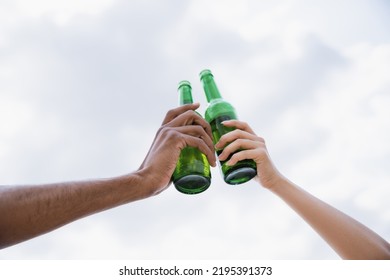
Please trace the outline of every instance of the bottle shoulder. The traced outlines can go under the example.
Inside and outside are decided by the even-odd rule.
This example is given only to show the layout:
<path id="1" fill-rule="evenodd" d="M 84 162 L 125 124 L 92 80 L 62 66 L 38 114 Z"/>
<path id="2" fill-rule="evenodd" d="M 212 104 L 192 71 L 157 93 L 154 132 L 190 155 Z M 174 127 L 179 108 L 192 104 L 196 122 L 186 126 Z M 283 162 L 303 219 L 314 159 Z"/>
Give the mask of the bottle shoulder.
<path id="1" fill-rule="evenodd" d="M 210 102 L 205 112 L 205 117 L 208 122 L 210 122 L 214 119 L 221 116 L 226 115 L 233 119 L 236 118 L 236 115 L 234 107 L 228 102 L 222 99 L 215 99 Z"/>

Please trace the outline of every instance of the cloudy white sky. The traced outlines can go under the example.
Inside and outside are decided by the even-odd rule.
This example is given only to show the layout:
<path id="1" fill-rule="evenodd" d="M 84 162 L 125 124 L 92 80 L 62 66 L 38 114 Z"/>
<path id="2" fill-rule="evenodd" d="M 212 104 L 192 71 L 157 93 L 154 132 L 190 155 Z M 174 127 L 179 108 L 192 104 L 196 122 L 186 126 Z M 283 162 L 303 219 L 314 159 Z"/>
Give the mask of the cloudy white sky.
<path id="1" fill-rule="evenodd" d="M 110 177 L 137 170 L 166 112 L 177 104 L 176 86 L 181 79 L 188 79 L 193 83 L 194 99 L 202 104 L 200 111 L 204 112 L 207 105 L 197 75 L 204 67 L 212 70 L 223 96 L 236 107 L 239 118 L 248 122 L 259 135 L 265 138 L 272 158 L 283 174 L 308 191 L 364 223 L 390 241 L 390 46 L 390 4 L 383 0 L 310 1 L 306 0 L 276 1 L 239 0 L 233 1 L 182 1 L 66 0 L 56 1 L 0 0 L 0 184 L 31 184 Z M 156 197 L 140 201 L 85 218 L 40 237 L 0 251 L 0 259 L 338 259 L 337 255 L 289 208 L 278 198 L 254 182 L 238 186 L 225 185 L 215 168 L 212 185 L 208 191 L 196 196 L 185 196 L 172 187 Z"/>

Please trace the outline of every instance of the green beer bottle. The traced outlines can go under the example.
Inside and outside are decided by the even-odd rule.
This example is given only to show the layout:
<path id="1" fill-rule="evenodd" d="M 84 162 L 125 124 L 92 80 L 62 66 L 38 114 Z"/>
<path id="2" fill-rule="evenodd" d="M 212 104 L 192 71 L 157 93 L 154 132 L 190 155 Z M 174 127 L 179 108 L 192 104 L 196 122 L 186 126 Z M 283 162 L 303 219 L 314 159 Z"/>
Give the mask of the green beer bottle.
<path id="1" fill-rule="evenodd" d="M 223 99 L 217 87 L 212 74 L 211 71 L 206 69 L 200 73 L 200 77 L 209 105 L 205 113 L 205 119 L 211 126 L 214 145 L 218 142 L 221 136 L 235 129 L 236 128 L 227 127 L 223 126 L 222 122 L 226 120 L 237 119 L 236 113 L 232 105 Z M 220 161 L 220 166 L 223 176 L 225 182 L 234 185 L 246 182 L 253 178 L 257 174 L 256 163 L 252 160 L 244 160 L 237 162 L 234 166 L 229 166 L 225 163 L 230 159 L 231 156 L 224 161 Z M 219 155 L 223 149 L 216 151 L 217 155 Z"/>
<path id="2" fill-rule="evenodd" d="M 210 186 L 211 178 L 210 166 L 206 156 L 196 148 L 192 147 L 185 147 L 181 152 L 181 153 L 172 177 L 173 182 L 177 190 L 186 194 L 197 194 L 203 192 Z M 179 96 L 179 104 L 181 105 L 193 103 L 192 94 L 192 89 L 190 83 L 187 81 L 181 81 L 178 86 Z"/>

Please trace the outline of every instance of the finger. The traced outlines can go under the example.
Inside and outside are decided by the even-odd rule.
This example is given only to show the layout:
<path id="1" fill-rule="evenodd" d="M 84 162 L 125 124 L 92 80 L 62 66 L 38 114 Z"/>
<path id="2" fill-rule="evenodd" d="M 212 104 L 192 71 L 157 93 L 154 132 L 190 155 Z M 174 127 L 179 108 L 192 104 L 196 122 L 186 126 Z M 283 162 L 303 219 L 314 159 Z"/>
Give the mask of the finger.
<path id="1" fill-rule="evenodd" d="M 236 120 L 227 120 L 222 122 L 223 125 L 229 127 L 234 127 L 241 130 L 245 131 L 252 134 L 255 134 L 251 127 L 250 127 L 248 123 L 242 121 Z"/>
<path id="2" fill-rule="evenodd" d="M 229 156 L 237 151 L 242 150 L 251 150 L 255 149 L 261 145 L 260 143 L 252 140 L 244 139 L 238 139 L 236 140 L 225 147 L 222 152 L 219 156 L 218 159 L 222 161 L 227 159 Z"/>
<path id="3" fill-rule="evenodd" d="M 175 127 L 191 125 L 198 125 L 202 127 L 206 132 L 209 136 L 211 139 L 212 137 L 212 133 L 211 128 L 208 122 L 203 119 L 199 114 L 192 110 L 188 110 L 183 113 L 177 116 L 169 122 L 165 126 Z"/>
<path id="4" fill-rule="evenodd" d="M 254 159 L 256 158 L 256 154 L 254 150 L 241 150 L 243 151 L 236 152 L 230 159 L 226 164 L 231 166 L 242 160 L 249 159 Z"/>
<path id="5" fill-rule="evenodd" d="M 201 105 L 198 103 L 192 103 L 194 104 L 189 104 L 183 105 L 179 107 L 169 110 L 166 115 L 163 121 L 162 125 L 164 125 L 168 123 L 174 119 L 178 116 L 182 114 L 187 111 L 192 110 L 192 111 L 197 109 Z"/>
<path id="6" fill-rule="evenodd" d="M 207 157 L 209 162 L 212 166 L 216 166 L 216 158 L 214 149 L 212 141 L 202 128 L 198 126 L 183 126 L 181 127 L 164 127 L 159 130 L 159 134 L 162 138 L 158 141 L 162 143 L 166 141 L 163 139 L 170 139 L 171 143 L 170 146 L 175 146 L 179 149 L 189 146 L 198 148 Z"/>
<path id="7" fill-rule="evenodd" d="M 205 154 L 211 166 L 215 167 L 216 165 L 216 158 L 214 150 L 209 147 L 203 140 L 197 137 L 195 137 L 191 135 L 186 134 L 182 134 L 182 136 L 187 146 L 198 148 L 203 154 Z"/>
<path id="8" fill-rule="evenodd" d="M 220 149 L 226 146 L 227 144 L 232 142 L 238 139 L 248 139 L 253 141 L 264 142 L 264 140 L 260 137 L 256 136 L 256 135 L 249 132 L 238 129 L 237 129 L 223 135 L 216 144 L 215 147 L 216 149 Z"/>
<path id="9" fill-rule="evenodd" d="M 183 134 L 190 135 L 194 137 L 202 139 L 213 153 L 214 151 L 214 145 L 212 140 L 210 137 L 201 126 L 195 125 L 186 125 L 188 126 L 175 127 L 170 129 L 174 129 L 179 132 Z"/>

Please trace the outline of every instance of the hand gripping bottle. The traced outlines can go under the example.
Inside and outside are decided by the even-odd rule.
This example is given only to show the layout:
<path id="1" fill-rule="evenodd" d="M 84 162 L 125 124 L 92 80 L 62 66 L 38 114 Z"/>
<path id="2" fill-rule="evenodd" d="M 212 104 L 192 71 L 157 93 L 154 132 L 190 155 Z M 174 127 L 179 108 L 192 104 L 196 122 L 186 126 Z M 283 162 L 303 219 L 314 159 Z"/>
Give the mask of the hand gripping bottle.
<path id="1" fill-rule="evenodd" d="M 205 119 L 211 126 L 214 145 L 218 142 L 221 136 L 235 129 L 236 128 L 227 127 L 223 126 L 222 122 L 226 120 L 237 119 L 236 112 L 232 105 L 223 99 L 217 87 L 212 74 L 210 70 L 203 70 L 200 74 L 200 79 L 202 83 L 209 105 L 205 112 Z M 248 159 L 237 162 L 234 166 L 229 166 L 225 163 L 230 159 L 231 155 L 228 159 L 219 162 L 222 174 L 225 182 L 232 185 L 235 185 L 247 182 L 257 174 L 256 163 L 252 160 Z M 221 153 L 223 149 L 216 151 L 217 156 Z"/>

